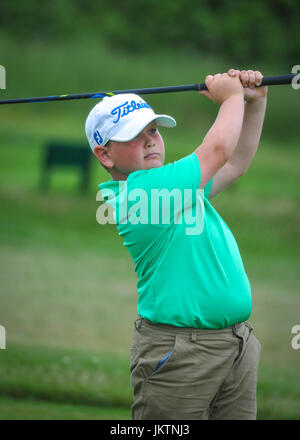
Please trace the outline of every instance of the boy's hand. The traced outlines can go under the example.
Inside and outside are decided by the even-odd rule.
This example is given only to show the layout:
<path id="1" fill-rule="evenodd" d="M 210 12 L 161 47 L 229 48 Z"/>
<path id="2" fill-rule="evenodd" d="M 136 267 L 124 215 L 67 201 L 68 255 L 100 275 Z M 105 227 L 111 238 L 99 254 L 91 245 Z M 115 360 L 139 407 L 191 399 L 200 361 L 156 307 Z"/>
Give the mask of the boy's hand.
<path id="1" fill-rule="evenodd" d="M 267 94 L 268 90 L 267 86 L 255 87 L 261 84 L 263 77 L 260 71 L 246 70 L 241 71 L 236 69 L 229 69 L 228 74 L 233 77 L 238 77 L 240 80 L 244 89 L 244 99 L 249 102 L 265 97 Z"/>
<path id="2" fill-rule="evenodd" d="M 219 73 L 215 75 L 207 75 L 205 81 L 206 86 L 209 91 L 198 91 L 205 96 L 215 102 L 221 104 L 225 101 L 230 97 L 234 95 L 244 95 L 244 90 L 241 82 L 237 73 L 229 75 L 228 73 Z"/>

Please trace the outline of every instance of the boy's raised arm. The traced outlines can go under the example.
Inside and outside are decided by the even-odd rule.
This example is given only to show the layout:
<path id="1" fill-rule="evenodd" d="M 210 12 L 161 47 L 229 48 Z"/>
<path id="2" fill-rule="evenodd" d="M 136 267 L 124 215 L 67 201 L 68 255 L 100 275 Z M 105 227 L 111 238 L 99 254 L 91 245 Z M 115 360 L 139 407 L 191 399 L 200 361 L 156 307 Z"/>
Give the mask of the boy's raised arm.
<path id="1" fill-rule="evenodd" d="M 244 89 L 238 77 L 231 77 L 226 73 L 222 74 L 208 75 L 205 82 L 209 92 L 200 92 L 206 95 L 215 102 L 221 104 L 217 117 L 213 125 L 205 137 L 202 143 L 195 151 L 200 163 L 201 177 L 200 188 L 202 189 L 231 156 L 238 143 L 242 127 L 244 114 Z"/>

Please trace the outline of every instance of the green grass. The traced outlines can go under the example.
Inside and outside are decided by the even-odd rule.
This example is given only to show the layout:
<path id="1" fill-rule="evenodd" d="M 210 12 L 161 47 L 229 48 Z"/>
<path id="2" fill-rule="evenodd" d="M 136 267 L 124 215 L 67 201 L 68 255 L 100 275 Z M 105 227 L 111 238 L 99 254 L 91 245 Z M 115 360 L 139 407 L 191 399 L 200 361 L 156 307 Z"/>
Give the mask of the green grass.
<path id="1" fill-rule="evenodd" d="M 23 399 L 17 399 L 5 396 L 0 396 L 0 420 L 115 420 L 127 420 L 131 419 L 130 410 L 125 408 L 111 407 L 95 407 L 88 405 L 84 405 L 66 404 L 54 402 L 42 401 L 29 398 Z"/>
<path id="2" fill-rule="evenodd" d="M 132 399 L 132 395 L 129 383 L 129 355 L 114 353 L 106 353 L 102 350 L 73 349 L 67 348 L 63 349 L 47 347 L 39 347 L 24 344 L 9 344 L 6 350 L 1 352 L 1 394 L 9 395 L 19 399 L 32 398 L 55 402 L 81 404 L 104 407 L 109 406 L 128 408 Z"/>
<path id="3" fill-rule="evenodd" d="M 75 171 L 57 171 L 53 174 L 50 192 L 39 192 L 39 182 L 45 143 L 51 138 L 87 143 L 84 134 L 85 118 L 94 101 L 10 106 L 0 106 L 0 324 L 6 327 L 6 350 L 0 350 L 0 419 L 61 418 L 79 419 L 108 418 L 129 418 L 132 398 L 129 376 L 129 350 L 136 311 L 136 277 L 133 264 L 113 225 L 100 226 L 96 221 L 96 195 L 98 183 L 110 178 L 93 157 L 90 188 L 86 195 L 77 194 L 79 178 Z M 250 320 L 262 345 L 258 387 L 258 415 L 260 419 L 300 419 L 299 396 L 300 351 L 291 349 L 292 327 L 299 323 L 299 223 L 300 219 L 299 160 L 298 137 L 294 137 L 298 111 L 295 93 L 279 87 L 270 94 L 267 124 L 257 156 L 246 175 L 212 201 L 236 238 L 252 288 L 253 310 Z M 85 67 L 96 50 L 95 45 L 70 47 L 22 47 L 15 56 L 16 46 L 0 41 L 3 54 L 1 62 L 7 69 L 7 91 L 1 91 L 1 97 L 27 96 L 91 91 L 197 82 L 202 79 L 203 74 L 226 69 L 222 60 L 205 59 L 199 68 L 200 60 L 181 54 L 156 55 L 137 58 L 108 52 L 99 46 L 99 57 L 92 72 Z M 166 146 L 166 163 L 178 159 L 192 152 L 200 143 L 216 114 L 216 107 L 193 93 L 149 97 L 151 103 L 161 112 L 173 115 L 178 121 L 177 129 L 162 129 Z M 273 125 L 276 141 L 268 137 Z M 106 68 L 102 69 L 101 59 L 106 61 Z"/>

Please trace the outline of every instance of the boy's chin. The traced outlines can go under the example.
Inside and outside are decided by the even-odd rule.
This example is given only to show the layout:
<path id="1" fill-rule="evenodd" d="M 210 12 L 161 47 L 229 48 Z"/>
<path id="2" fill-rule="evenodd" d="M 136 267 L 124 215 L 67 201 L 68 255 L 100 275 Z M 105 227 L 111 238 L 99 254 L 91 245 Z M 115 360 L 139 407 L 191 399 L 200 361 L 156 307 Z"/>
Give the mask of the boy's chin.
<path id="1" fill-rule="evenodd" d="M 127 174 L 130 174 L 132 172 L 142 170 L 147 170 L 155 168 L 158 168 L 163 166 L 163 163 L 160 161 L 152 161 L 150 164 L 150 162 L 145 164 L 139 168 L 132 170 Z"/>
<path id="2" fill-rule="evenodd" d="M 162 167 L 164 163 L 159 160 L 154 160 L 152 161 L 147 164 L 146 165 L 145 169 L 149 169 Z"/>

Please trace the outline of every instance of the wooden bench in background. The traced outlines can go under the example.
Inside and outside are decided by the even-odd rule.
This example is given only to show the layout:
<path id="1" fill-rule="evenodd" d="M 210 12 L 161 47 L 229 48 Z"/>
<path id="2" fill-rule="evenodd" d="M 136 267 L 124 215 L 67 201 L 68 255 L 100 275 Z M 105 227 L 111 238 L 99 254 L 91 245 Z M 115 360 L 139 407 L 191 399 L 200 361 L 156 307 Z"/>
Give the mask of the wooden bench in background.
<path id="1" fill-rule="evenodd" d="M 40 186 L 43 191 L 49 189 L 50 173 L 55 167 L 75 167 L 80 171 L 81 177 L 81 182 L 80 189 L 82 192 L 86 192 L 89 184 L 90 166 L 91 152 L 88 145 L 79 145 L 72 143 L 68 143 L 57 141 L 47 143 L 45 148 L 45 152 L 42 165 L 42 170 Z"/>

